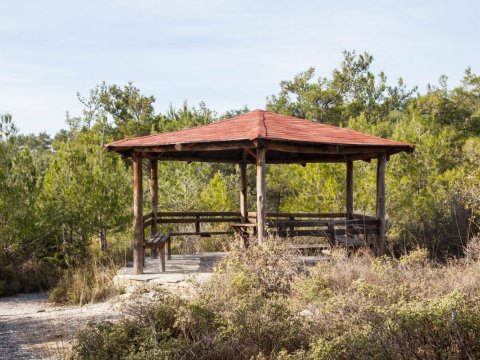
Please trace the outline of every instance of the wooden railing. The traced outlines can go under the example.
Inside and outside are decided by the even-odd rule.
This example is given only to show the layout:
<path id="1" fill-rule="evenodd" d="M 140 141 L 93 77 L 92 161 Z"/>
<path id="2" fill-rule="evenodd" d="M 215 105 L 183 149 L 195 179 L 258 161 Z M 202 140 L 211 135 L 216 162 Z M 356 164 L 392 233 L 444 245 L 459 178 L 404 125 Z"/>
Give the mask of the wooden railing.
<path id="1" fill-rule="evenodd" d="M 378 234 L 379 222 L 375 217 L 358 214 L 353 214 L 352 219 L 347 219 L 347 213 L 272 213 L 267 213 L 267 227 L 271 229 L 271 232 L 279 236 L 329 236 L 329 234 L 344 236 L 350 234 Z M 202 231 L 202 224 L 207 223 L 213 224 L 224 223 L 237 223 L 241 222 L 241 214 L 238 212 L 159 212 L 157 215 L 157 224 L 194 224 L 194 231 L 174 231 L 170 232 L 170 236 L 189 235 L 194 235 L 207 236 L 214 235 L 233 234 L 233 231 Z M 149 213 L 143 216 L 144 229 L 153 224 L 153 214 Z M 255 223 L 256 217 L 256 212 L 248 212 L 248 218 L 250 223 Z"/>
<path id="2" fill-rule="evenodd" d="M 157 212 L 157 224 L 194 224 L 194 231 L 171 231 L 169 236 L 176 236 L 185 235 L 183 236 L 194 235 L 207 236 L 216 235 L 233 234 L 233 231 L 202 231 L 201 224 L 208 223 L 212 224 L 215 223 L 233 223 L 241 221 L 241 216 L 239 212 L 162 212 Z M 144 229 L 153 224 L 153 213 L 148 213 L 143 217 L 144 223 Z"/>

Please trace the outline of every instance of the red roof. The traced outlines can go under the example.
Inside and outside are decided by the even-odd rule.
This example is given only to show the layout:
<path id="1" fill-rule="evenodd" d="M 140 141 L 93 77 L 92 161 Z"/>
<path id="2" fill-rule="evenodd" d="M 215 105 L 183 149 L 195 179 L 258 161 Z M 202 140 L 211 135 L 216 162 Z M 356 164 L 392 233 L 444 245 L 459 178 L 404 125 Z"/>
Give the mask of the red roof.
<path id="1" fill-rule="evenodd" d="M 214 142 L 223 142 L 264 139 L 313 144 L 384 147 L 396 147 L 409 152 L 413 150 L 414 145 L 382 138 L 343 128 L 317 123 L 302 119 L 260 110 L 253 111 L 227 120 L 178 131 L 157 134 L 121 140 L 106 145 L 106 149 L 119 151 L 135 147 L 150 147 L 179 144 Z"/>

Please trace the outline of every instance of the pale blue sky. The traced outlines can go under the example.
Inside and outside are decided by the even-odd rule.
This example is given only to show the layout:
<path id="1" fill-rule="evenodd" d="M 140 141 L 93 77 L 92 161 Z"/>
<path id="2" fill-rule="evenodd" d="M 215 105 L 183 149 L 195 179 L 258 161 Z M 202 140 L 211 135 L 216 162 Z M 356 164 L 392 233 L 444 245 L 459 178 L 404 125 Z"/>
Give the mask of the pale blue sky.
<path id="1" fill-rule="evenodd" d="M 64 127 L 65 111 L 77 116 L 82 109 L 76 98 L 76 91 L 86 94 L 90 88 L 103 81 L 123 85 L 130 80 L 145 93 L 157 97 L 156 111 L 165 111 L 170 102 L 179 107 L 186 98 L 192 106 L 202 100 L 211 108 L 219 112 L 247 105 L 251 108 L 264 108 L 266 97 L 278 91 L 279 81 L 289 79 L 310 66 L 316 67 L 318 74 L 327 75 L 340 63 L 344 48 L 370 52 L 374 57 L 374 71 L 384 70 L 391 81 L 402 75 L 408 86 L 419 85 L 422 92 L 428 83 L 435 83 L 441 74 L 449 75 L 451 85 L 457 84 L 467 66 L 471 66 L 476 73 L 480 72 L 480 1 L 390 1 L 386 0 L 340 1 L 274 1 L 126 0 L 106 1 L 0 0 L 0 112 L 10 112 L 22 133 L 45 131 L 52 133 Z"/>

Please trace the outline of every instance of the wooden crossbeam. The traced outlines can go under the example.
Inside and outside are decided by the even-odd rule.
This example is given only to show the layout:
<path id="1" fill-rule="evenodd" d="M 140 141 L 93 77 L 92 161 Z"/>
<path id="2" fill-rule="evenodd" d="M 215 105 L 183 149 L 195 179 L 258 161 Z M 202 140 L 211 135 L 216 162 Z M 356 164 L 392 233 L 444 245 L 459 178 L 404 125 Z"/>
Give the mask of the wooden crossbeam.
<path id="1" fill-rule="evenodd" d="M 299 227 L 328 227 L 330 223 L 336 226 L 353 226 L 357 225 L 361 226 L 366 225 L 378 225 L 380 221 L 376 220 L 359 220 L 356 219 L 352 220 L 270 220 L 266 223 L 271 227 L 275 227 L 284 228 L 292 226 Z"/>
<path id="2" fill-rule="evenodd" d="M 220 218 L 162 218 L 160 217 L 157 222 L 160 224 L 161 223 L 194 223 L 223 223 L 240 222 L 242 218 L 234 218 L 230 217 Z"/>

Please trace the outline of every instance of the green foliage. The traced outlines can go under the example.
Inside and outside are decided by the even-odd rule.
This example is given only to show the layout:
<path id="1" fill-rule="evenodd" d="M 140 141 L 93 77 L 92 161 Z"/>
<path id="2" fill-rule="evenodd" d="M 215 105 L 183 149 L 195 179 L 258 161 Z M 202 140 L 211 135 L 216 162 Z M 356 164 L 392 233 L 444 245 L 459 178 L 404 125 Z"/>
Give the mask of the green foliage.
<path id="1" fill-rule="evenodd" d="M 267 101 L 267 109 L 272 112 L 281 113 L 335 125 L 345 124 L 346 119 L 364 114 L 369 122 L 375 122 L 380 120 L 391 111 L 403 109 L 405 105 L 410 99 L 415 90 L 407 90 L 401 78 L 395 87 L 387 85 L 387 78 L 383 72 L 376 77 L 370 70 L 373 59 L 371 55 L 365 53 L 357 55 L 355 51 L 344 51 L 344 59 L 340 68 L 333 71 L 331 79 L 321 77 L 314 81 L 315 69 L 311 68 L 295 77 L 292 81 L 282 81 L 280 85 L 281 89 L 279 95 L 272 95 Z"/>
<path id="2" fill-rule="evenodd" d="M 11 276 L 26 260 L 54 268 L 56 274 L 88 261 L 98 246 L 104 250 L 113 244 L 109 239 L 130 237 L 131 219 L 131 162 L 103 150 L 103 144 L 121 138 L 182 129 L 218 121 L 218 115 L 203 103 L 193 107 L 185 101 L 179 109 L 172 106 L 163 114 L 155 111 L 155 97 L 144 94 L 131 83 L 121 86 L 101 83 L 86 96 L 77 95 L 84 108 L 80 117 L 66 117 L 68 127 L 52 137 L 44 133 L 33 135 L 18 134 L 10 114 L 0 116 L 0 245 L 2 249 L 0 268 L 0 277 L 4 289 L 23 289 L 8 283 L 18 281 Z M 416 144 L 414 155 L 400 154 L 390 158 L 387 173 L 387 224 L 389 251 L 396 256 L 420 245 L 430 251 L 431 256 L 439 258 L 460 254 L 468 237 L 478 232 L 477 220 L 480 207 L 478 199 L 480 177 L 478 147 L 480 132 L 480 77 L 468 68 L 460 85 L 449 89 L 446 77 L 441 77 L 438 86 L 430 86 L 424 95 L 406 87 L 401 78 L 392 86 L 383 73 L 373 74 L 373 56 L 348 50 L 341 65 L 328 76 L 316 77 L 313 67 L 290 80 L 281 82 L 279 93 L 268 98 L 266 106 L 268 110 L 350 128 L 371 134 Z M 159 162 L 160 211 L 214 210 L 235 211 L 238 207 L 238 170 L 231 165 L 194 163 Z M 344 212 L 345 169 L 343 164 L 309 164 L 304 167 L 297 165 L 267 166 L 267 211 L 318 212 Z M 375 160 L 370 164 L 355 161 L 355 180 L 354 203 L 355 212 L 371 215 L 375 210 Z M 255 209 L 254 168 L 248 167 L 249 209 Z M 210 249 L 223 249 L 226 242 L 200 239 L 200 246 Z M 149 185 L 144 177 L 145 212 L 149 211 Z M 225 112 L 222 117 L 228 118 L 249 111 L 245 108 Z"/>
<path id="3" fill-rule="evenodd" d="M 389 358 L 393 359 L 416 358 L 446 358 L 451 359 L 474 358 L 480 350 L 479 334 L 480 320 L 478 312 L 473 309 L 475 305 L 471 299 L 467 299 L 457 294 L 452 294 L 443 298 L 413 303 L 400 303 L 381 310 L 373 309 L 362 316 L 361 323 L 345 332 L 331 338 L 321 338 L 312 346 L 311 357 L 317 359 L 378 359 Z"/>
<path id="4" fill-rule="evenodd" d="M 205 186 L 200 194 L 200 207 L 206 211 L 234 211 L 233 201 L 226 183 L 222 178 L 222 176 L 218 171 L 206 186 Z"/>
<path id="5" fill-rule="evenodd" d="M 121 159 L 105 152 L 99 143 L 98 136 L 80 133 L 76 138 L 69 142 L 56 144 L 56 155 L 46 172 L 38 208 L 44 215 L 42 219 L 43 225 L 58 229 L 58 233 L 54 235 L 63 248 L 63 255 L 66 262 L 81 256 L 88 249 L 90 236 L 100 234 L 101 240 L 106 241 L 106 232 L 124 230 L 131 216 L 125 205 L 130 202 L 131 194 L 129 183 L 130 175 Z M 107 244 L 102 244 L 105 249 Z"/>
<path id="6" fill-rule="evenodd" d="M 92 324 L 78 334 L 74 348 L 77 359 L 151 359 L 158 358 L 181 359 L 248 359 L 259 354 L 266 354 L 270 359 L 283 352 L 292 352 L 305 345 L 306 334 L 302 317 L 297 314 L 282 293 L 277 293 L 275 288 L 268 287 L 264 279 L 279 278 L 278 267 L 284 265 L 283 260 L 276 259 L 277 267 L 269 266 L 263 269 L 264 277 L 254 288 L 268 290 L 268 295 L 262 291 L 245 291 L 244 284 L 238 281 L 240 273 L 249 278 L 247 267 L 239 262 L 239 253 L 224 263 L 217 277 L 203 289 L 198 297 L 188 300 L 166 294 L 163 288 L 151 294 L 138 293 L 125 307 L 124 318 L 115 324 L 108 323 Z M 274 261 L 276 256 L 285 251 L 271 247 L 256 251 L 255 261 Z M 115 346 L 112 339 L 116 339 Z"/>
<path id="7" fill-rule="evenodd" d="M 76 359 L 152 359 L 157 358 L 180 359 L 342 359 L 391 359 L 432 358 L 449 359 L 479 358 L 480 353 L 480 309 L 478 305 L 480 284 L 478 254 L 478 244 L 469 250 L 472 255 L 468 261 L 451 262 L 445 265 L 437 265 L 429 261 L 425 249 L 418 250 L 398 260 L 390 258 L 346 257 L 338 253 L 329 261 L 320 262 L 313 268 L 299 268 L 290 252 L 272 238 L 261 247 L 251 247 L 244 252 L 234 251 L 220 265 L 210 281 L 201 285 L 195 297 L 184 299 L 167 294 L 163 288 L 151 293 L 139 292 L 125 305 L 123 318 L 119 322 L 91 324 L 77 335 L 74 351 Z"/>

